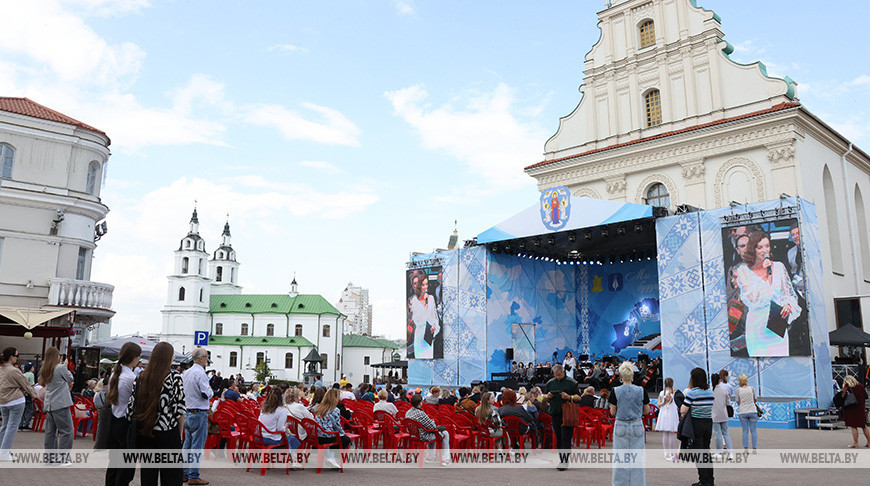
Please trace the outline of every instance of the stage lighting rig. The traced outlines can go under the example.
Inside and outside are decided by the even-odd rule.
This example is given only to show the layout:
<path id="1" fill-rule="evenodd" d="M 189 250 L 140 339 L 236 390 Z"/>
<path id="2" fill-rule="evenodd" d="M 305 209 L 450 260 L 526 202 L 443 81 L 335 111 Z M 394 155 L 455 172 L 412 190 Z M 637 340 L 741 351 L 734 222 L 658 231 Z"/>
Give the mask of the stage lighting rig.
<path id="1" fill-rule="evenodd" d="M 568 236 L 568 238 L 569 242 L 573 243 L 576 242 L 576 237 L 573 233 Z"/>
<path id="2" fill-rule="evenodd" d="M 639 221 L 635 226 L 635 232 L 640 233 L 643 231 L 643 226 Z"/>
<path id="3" fill-rule="evenodd" d="M 621 226 L 617 228 L 617 234 L 621 236 L 625 234 L 626 230 L 624 226 Z"/>
<path id="4" fill-rule="evenodd" d="M 609 230 L 606 228 L 601 230 L 601 237 L 607 239 L 605 238 L 609 238 Z"/>
<path id="5" fill-rule="evenodd" d="M 587 241 L 592 239 L 592 233 L 588 231 L 587 231 L 584 236 L 584 237 Z"/>
<path id="6" fill-rule="evenodd" d="M 549 236 L 547 241 L 548 245 L 552 246 L 553 245 L 555 244 L 555 239 L 553 236 Z"/>

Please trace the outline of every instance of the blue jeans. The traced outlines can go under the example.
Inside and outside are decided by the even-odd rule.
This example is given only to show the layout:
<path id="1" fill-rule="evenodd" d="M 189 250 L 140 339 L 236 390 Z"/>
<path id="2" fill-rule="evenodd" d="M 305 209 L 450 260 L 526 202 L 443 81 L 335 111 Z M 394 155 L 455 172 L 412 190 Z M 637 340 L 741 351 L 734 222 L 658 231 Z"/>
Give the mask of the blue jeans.
<path id="1" fill-rule="evenodd" d="M 757 425 L 758 417 L 756 413 L 746 413 L 742 414 L 738 414 L 742 429 L 742 442 L 744 448 L 748 448 L 748 436 L 751 432 L 752 446 L 753 449 L 757 449 Z"/>
<path id="2" fill-rule="evenodd" d="M 2 426 L 0 426 L 0 457 L 8 457 L 9 451 L 11 447 L 18 430 L 25 407 L 25 403 L 21 403 L 16 405 L 0 407 L 0 414 L 2 414 Z"/>
<path id="3" fill-rule="evenodd" d="M 726 450 L 733 450 L 732 442 L 728 430 L 728 421 L 724 422 L 713 422 L 714 450 L 718 450 L 722 449 L 722 443 L 724 437 L 724 445 Z"/>
<path id="4" fill-rule="evenodd" d="M 298 439 L 292 436 L 288 436 L 287 438 L 290 450 L 294 450 L 298 448 L 301 444 Z M 264 445 L 270 446 L 279 444 L 283 441 L 279 439 L 273 439 L 265 437 L 264 436 L 263 441 Z"/>
<path id="5" fill-rule="evenodd" d="M 613 436 L 613 450 L 615 454 L 624 454 L 630 450 L 639 454 L 636 464 L 614 464 L 612 468 L 612 484 L 623 486 L 645 486 L 645 458 L 644 454 L 645 442 L 644 426 L 641 419 L 631 421 L 617 420 L 614 425 Z"/>
<path id="6" fill-rule="evenodd" d="M 196 412 L 187 412 L 185 416 L 184 426 L 185 436 L 182 448 L 184 453 L 190 451 L 202 453 L 207 438 L 208 426 L 208 413 L 204 411 L 198 411 Z M 189 479 L 199 479 L 199 467 L 198 463 L 190 463 L 192 466 L 183 468 L 183 476 Z"/>
<path id="7" fill-rule="evenodd" d="M 26 399 L 24 411 L 21 421 L 20 427 L 29 427 L 35 412 L 33 405 L 32 396 L 31 398 L 29 395 L 24 398 Z"/>

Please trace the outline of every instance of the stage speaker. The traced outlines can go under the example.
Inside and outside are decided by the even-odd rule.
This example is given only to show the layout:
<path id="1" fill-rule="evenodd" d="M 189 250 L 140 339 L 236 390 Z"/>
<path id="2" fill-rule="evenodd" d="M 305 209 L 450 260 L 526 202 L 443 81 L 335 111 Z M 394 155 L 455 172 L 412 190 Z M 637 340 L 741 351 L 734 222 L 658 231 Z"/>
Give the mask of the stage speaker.
<path id="1" fill-rule="evenodd" d="M 514 358 L 514 349 L 512 348 L 507 348 L 505 349 L 506 359 L 512 361 Z"/>

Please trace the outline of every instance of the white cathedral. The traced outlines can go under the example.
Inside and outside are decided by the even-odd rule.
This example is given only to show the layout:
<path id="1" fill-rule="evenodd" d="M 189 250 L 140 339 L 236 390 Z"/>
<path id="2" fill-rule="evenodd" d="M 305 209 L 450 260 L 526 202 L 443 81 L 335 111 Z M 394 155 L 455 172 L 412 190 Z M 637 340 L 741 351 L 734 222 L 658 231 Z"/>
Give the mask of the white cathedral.
<path id="1" fill-rule="evenodd" d="M 239 262 L 232 246 L 229 222 L 224 225 L 221 244 L 209 257 L 205 241 L 199 234 L 198 214 L 194 208 L 187 235 L 182 238 L 175 253 L 173 273 L 169 276 L 167 302 L 163 310 L 161 341 L 169 342 L 178 352 L 188 353 L 195 347 L 194 334 L 198 331 L 209 331 L 207 349 L 211 352 L 212 368 L 220 371 L 224 377 L 241 374 L 249 383 L 256 377 L 255 366 L 266 361 L 274 378 L 302 382 L 305 369 L 303 360 L 313 352 L 322 359 L 323 383 L 338 382 L 343 374 L 356 383 L 362 381 L 370 382 L 376 375 L 371 365 L 391 361 L 398 346 L 385 340 L 343 335 L 346 316 L 319 294 L 299 294 L 296 279 L 292 280 L 289 293 L 280 294 L 243 294 L 239 281 Z"/>

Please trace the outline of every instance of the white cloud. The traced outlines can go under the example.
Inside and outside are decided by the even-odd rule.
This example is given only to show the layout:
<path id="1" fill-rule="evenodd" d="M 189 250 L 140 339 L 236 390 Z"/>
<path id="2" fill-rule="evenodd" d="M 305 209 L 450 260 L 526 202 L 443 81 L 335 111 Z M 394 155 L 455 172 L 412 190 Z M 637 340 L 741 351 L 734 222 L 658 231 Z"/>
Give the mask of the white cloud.
<path id="1" fill-rule="evenodd" d="M 302 106 L 318 115 L 319 121 L 310 121 L 297 112 L 280 105 L 262 105 L 249 107 L 243 117 L 245 122 L 257 125 L 274 127 L 288 140 L 308 140 L 331 145 L 360 146 L 358 139 L 360 132 L 360 128 L 337 110 L 311 103 L 303 103 Z"/>
<path id="2" fill-rule="evenodd" d="M 865 86 L 870 85 L 870 75 L 861 75 L 857 77 L 848 83 L 846 83 L 850 86 Z"/>
<path id="3" fill-rule="evenodd" d="M 89 14 L 108 17 L 109 16 L 124 15 L 136 13 L 151 6 L 149 0 L 62 0 L 63 2 Z"/>
<path id="4" fill-rule="evenodd" d="M 403 0 L 399 0 L 394 2 L 394 4 L 398 14 L 404 16 L 409 16 L 414 14 L 415 12 L 413 5 L 408 1 Z"/>
<path id="5" fill-rule="evenodd" d="M 291 44 L 278 44 L 269 47 L 268 50 L 271 51 L 275 51 L 287 54 L 299 53 L 306 54 L 309 52 L 308 49 L 304 48 Z"/>
<path id="6" fill-rule="evenodd" d="M 300 161 L 298 165 L 315 169 L 323 172 L 329 174 L 337 174 L 343 172 L 342 170 L 330 163 L 322 161 Z"/>
<path id="7" fill-rule="evenodd" d="M 546 134 L 541 128 L 520 120 L 519 115 L 524 109 L 516 107 L 513 90 L 501 82 L 491 93 L 478 93 L 453 100 L 439 107 L 434 107 L 427 103 L 428 93 L 423 86 L 418 85 L 385 93 L 397 114 L 417 130 L 426 148 L 443 151 L 464 162 L 470 172 L 482 177 L 492 185 L 491 190 L 503 190 L 533 183 L 532 179 L 523 173 L 523 167 L 540 159 Z"/>

